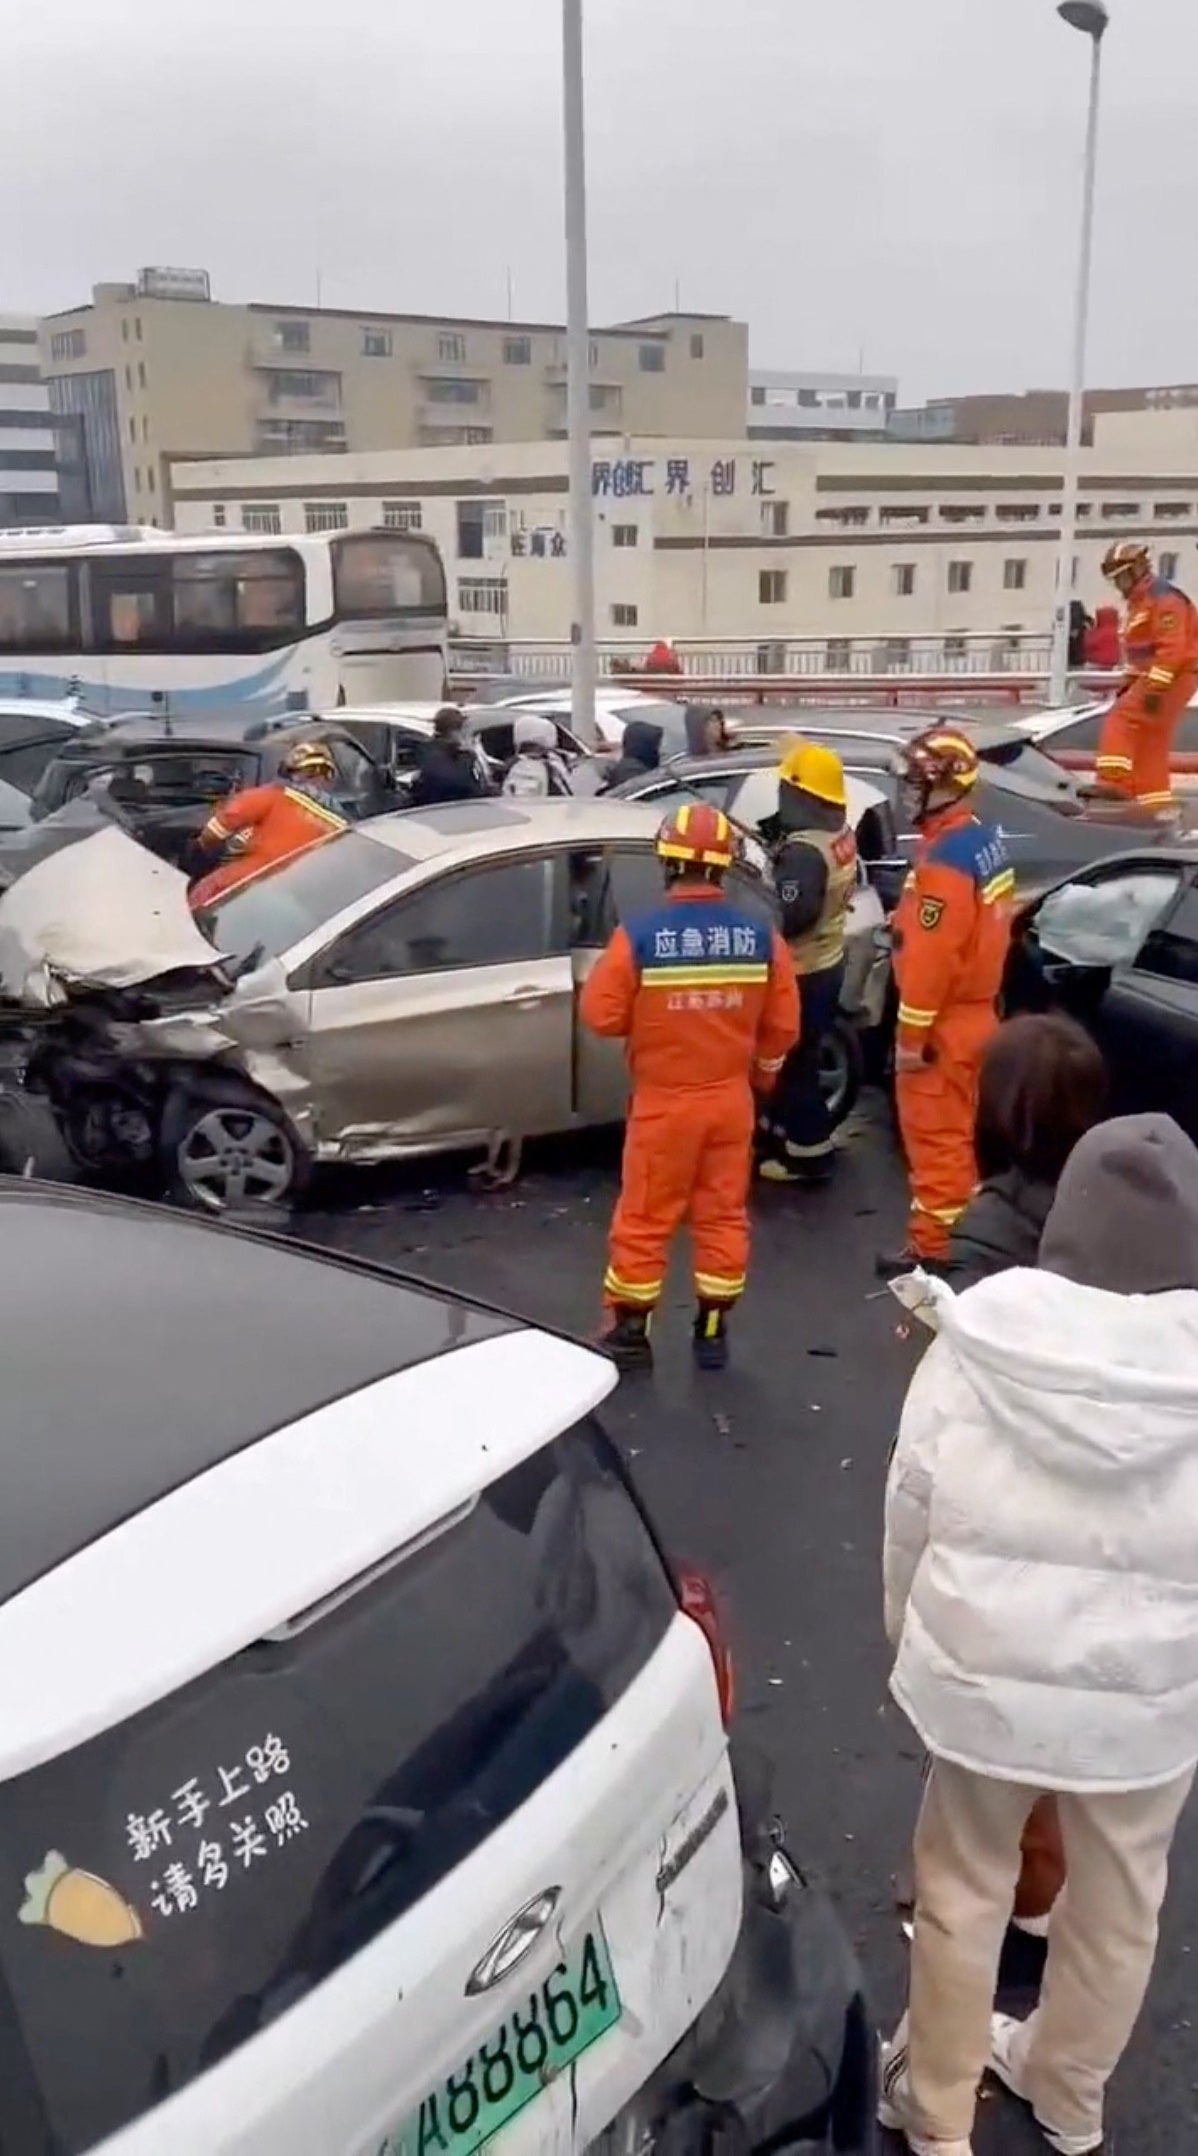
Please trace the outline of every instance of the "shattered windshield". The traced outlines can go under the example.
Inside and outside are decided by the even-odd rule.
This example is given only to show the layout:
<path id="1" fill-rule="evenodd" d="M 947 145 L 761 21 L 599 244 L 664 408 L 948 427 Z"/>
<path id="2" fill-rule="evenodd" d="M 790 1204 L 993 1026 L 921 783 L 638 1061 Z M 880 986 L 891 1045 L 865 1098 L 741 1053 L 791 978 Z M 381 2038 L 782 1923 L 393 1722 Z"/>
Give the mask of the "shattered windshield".
<path id="1" fill-rule="evenodd" d="M 280 957 L 360 898 L 395 879 L 413 864 L 409 857 L 351 830 L 254 879 L 196 915 L 199 927 L 223 955 L 243 960 L 258 952 L 265 957 Z"/>

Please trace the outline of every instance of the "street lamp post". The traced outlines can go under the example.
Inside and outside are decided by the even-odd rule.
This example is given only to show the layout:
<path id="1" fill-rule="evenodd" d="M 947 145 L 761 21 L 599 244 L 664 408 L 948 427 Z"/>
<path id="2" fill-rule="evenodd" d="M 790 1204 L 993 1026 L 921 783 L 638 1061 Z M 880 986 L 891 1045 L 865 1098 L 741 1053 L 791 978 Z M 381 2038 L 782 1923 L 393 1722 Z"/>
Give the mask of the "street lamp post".
<path id="1" fill-rule="evenodd" d="M 572 646 L 572 719 L 575 736 L 585 742 L 593 740 L 595 700 L 595 623 L 593 513 L 590 459 L 589 355 L 583 32 L 582 0 L 562 0 L 564 173 L 567 298 L 567 406 L 569 493 L 568 529 L 573 591 Z"/>
<path id="2" fill-rule="evenodd" d="M 1092 43 L 1090 89 L 1085 152 L 1082 217 L 1075 306 L 1073 348 L 1051 662 L 1050 700 L 1053 705 L 1063 704 L 1067 691 L 1070 609 L 1073 586 L 1073 564 L 1076 535 L 1093 234 L 1101 75 L 1101 46 L 1110 19 L 1105 0 L 1058 0 L 1057 12 L 1066 23 L 1090 37 Z"/>

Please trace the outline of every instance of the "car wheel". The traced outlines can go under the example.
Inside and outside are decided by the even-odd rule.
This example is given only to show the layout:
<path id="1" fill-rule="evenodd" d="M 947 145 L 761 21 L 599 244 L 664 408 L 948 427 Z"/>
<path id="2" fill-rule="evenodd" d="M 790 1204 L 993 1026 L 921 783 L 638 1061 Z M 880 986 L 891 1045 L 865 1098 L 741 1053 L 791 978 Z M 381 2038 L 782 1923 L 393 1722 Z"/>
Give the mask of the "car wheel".
<path id="1" fill-rule="evenodd" d="M 833 1128 L 845 1120 L 857 1101 L 864 1075 L 864 1055 L 859 1032 L 850 1019 L 842 1015 L 836 1019 L 821 1041 L 819 1059 L 821 1091 Z"/>
<path id="2" fill-rule="evenodd" d="M 228 1091 L 202 1086 L 177 1089 L 168 1100 L 162 1118 L 160 1148 L 169 1197 L 194 1210 L 216 1214 L 286 1205 L 298 1195 L 306 1178 L 307 1162 L 283 1113 L 272 1101 L 248 1088 Z"/>

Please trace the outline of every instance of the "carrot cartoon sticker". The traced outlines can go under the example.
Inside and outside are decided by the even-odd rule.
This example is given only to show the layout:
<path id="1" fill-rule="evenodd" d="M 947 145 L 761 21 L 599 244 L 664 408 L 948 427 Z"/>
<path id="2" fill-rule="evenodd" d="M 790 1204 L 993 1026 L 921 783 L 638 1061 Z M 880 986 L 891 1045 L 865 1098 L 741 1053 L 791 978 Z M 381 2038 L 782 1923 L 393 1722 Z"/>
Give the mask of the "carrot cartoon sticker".
<path id="1" fill-rule="evenodd" d="M 59 1851 L 48 1852 L 40 1868 L 25 1877 L 26 1899 L 17 1913 L 21 1924 L 44 1926 L 85 1945 L 102 1949 L 114 1948 L 142 1939 L 144 1930 L 137 1912 L 111 1884 L 96 1876 L 71 1866 Z"/>

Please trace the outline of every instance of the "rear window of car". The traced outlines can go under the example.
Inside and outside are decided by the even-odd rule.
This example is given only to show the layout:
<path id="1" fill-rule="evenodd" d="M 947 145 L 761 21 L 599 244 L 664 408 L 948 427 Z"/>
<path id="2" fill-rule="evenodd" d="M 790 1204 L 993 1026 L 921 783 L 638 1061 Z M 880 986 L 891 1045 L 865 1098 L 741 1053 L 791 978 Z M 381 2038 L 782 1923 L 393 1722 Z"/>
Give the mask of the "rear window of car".
<path id="1" fill-rule="evenodd" d="M 260 769 L 255 755 L 203 750 L 122 758 L 111 764 L 78 763 L 70 768 L 63 798 L 71 798 L 97 787 L 111 793 L 114 799 L 135 806 L 204 807 L 256 781 Z"/>
<path id="2" fill-rule="evenodd" d="M 278 2017 L 412 1907 L 518 1809 L 599 1723 L 661 1643 L 677 1607 L 659 1551 L 601 1430 L 588 1421 L 558 1439 L 393 1563 L 159 1704 L 67 1755 L 0 1787 L 0 1829 L 15 1893 L 0 1935 L 0 1971 L 12 2005 L 0 2008 L 0 2147 L 83 2151 L 188 2083 Z M 23 2104 L 42 2132 L 12 2128 L 13 2107 Z"/>
<path id="3" fill-rule="evenodd" d="M 197 915 L 198 925 L 223 955 L 244 960 L 258 949 L 266 956 L 280 956 L 337 916 L 347 906 L 393 880 L 413 864 L 411 857 L 349 830 L 247 884 Z"/>
<path id="4" fill-rule="evenodd" d="M 1007 738 L 982 746 L 979 753 L 983 767 L 1002 772 L 1002 782 L 1027 795 L 1053 799 L 1063 807 L 1081 807 L 1082 798 L 1077 785 L 1067 770 L 1036 746 L 1013 734 Z"/>

